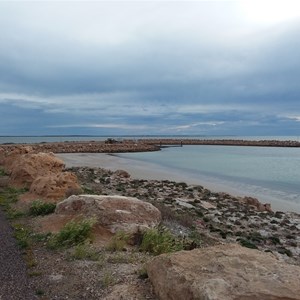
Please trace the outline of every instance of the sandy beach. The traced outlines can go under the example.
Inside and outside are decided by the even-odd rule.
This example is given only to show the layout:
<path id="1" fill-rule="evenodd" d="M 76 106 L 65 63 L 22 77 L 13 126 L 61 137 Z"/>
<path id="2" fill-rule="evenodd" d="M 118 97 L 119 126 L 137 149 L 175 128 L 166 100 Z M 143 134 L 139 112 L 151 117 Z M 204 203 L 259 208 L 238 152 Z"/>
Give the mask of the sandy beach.
<path id="1" fill-rule="evenodd" d="M 250 193 L 243 190 L 241 185 L 237 188 L 228 185 L 224 182 L 218 181 L 214 178 L 202 177 L 185 172 L 178 173 L 178 171 L 174 169 L 163 167 L 157 164 L 149 163 L 127 158 L 120 157 L 116 154 L 92 153 L 65 153 L 63 154 L 56 154 L 56 156 L 62 159 L 65 163 L 67 168 L 70 167 L 98 167 L 114 171 L 121 169 L 126 171 L 131 174 L 132 178 L 150 180 L 154 179 L 159 180 L 170 180 L 178 182 L 185 182 L 194 185 L 201 185 L 214 192 L 223 192 L 228 193 L 234 196 L 250 196 L 258 198 L 262 203 L 271 203 L 272 209 L 275 211 L 289 211 L 300 212 L 299 204 L 285 201 L 261 194 L 259 192 L 254 192 Z"/>

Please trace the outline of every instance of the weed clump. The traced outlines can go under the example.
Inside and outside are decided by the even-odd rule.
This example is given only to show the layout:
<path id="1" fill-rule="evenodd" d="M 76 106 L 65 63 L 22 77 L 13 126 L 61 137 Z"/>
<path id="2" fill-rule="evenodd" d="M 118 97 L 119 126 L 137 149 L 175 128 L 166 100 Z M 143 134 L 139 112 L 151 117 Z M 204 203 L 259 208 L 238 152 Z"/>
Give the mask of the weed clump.
<path id="1" fill-rule="evenodd" d="M 68 222 L 58 233 L 51 236 L 47 244 L 50 249 L 55 249 L 60 248 L 71 247 L 82 243 L 91 237 L 91 232 L 92 228 L 95 223 L 95 219 L 88 219 L 77 222 L 73 221 Z"/>
<path id="2" fill-rule="evenodd" d="M 43 202 L 41 200 L 37 200 L 32 203 L 29 210 L 29 214 L 33 216 L 37 216 L 42 215 L 42 216 L 50 214 L 54 212 L 56 207 L 56 204 Z"/>
<path id="3" fill-rule="evenodd" d="M 143 251 L 148 252 L 154 255 L 160 255 L 158 254 L 173 252 L 183 250 L 183 243 L 177 240 L 174 235 L 170 233 L 167 229 L 161 228 L 157 229 L 150 229 L 145 232 L 143 236 L 142 242 L 140 248 Z"/>
<path id="4" fill-rule="evenodd" d="M 125 247 L 129 240 L 130 240 L 131 236 L 129 233 L 125 233 L 124 231 L 119 231 L 114 235 L 110 241 L 110 242 L 107 247 L 107 250 L 114 252 L 115 251 L 120 251 L 124 250 Z"/>
<path id="5" fill-rule="evenodd" d="M 86 259 L 87 260 L 96 261 L 99 259 L 100 255 L 98 252 L 89 245 L 87 243 L 83 243 L 83 244 L 76 245 L 72 253 L 71 254 L 71 258 L 74 259 L 78 260 L 82 260 Z"/>
<path id="6" fill-rule="evenodd" d="M 3 167 L 0 167 L 0 176 L 7 176 L 8 175 Z"/>

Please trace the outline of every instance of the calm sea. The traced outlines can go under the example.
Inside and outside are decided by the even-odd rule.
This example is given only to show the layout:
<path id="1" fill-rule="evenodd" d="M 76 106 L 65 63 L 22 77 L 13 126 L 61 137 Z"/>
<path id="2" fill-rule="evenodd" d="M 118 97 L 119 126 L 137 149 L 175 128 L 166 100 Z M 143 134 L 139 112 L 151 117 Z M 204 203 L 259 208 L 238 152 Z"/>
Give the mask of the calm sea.
<path id="1" fill-rule="evenodd" d="M 291 210 L 300 212 L 300 148 L 246 147 L 222 146 L 184 146 L 182 147 L 175 147 L 165 148 L 157 152 L 135 153 L 129 153 L 119 154 L 120 157 L 132 159 L 138 161 L 148 162 L 158 167 L 164 167 L 177 174 L 182 174 L 186 178 L 198 179 L 200 184 L 208 183 L 211 186 L 220 187 L 215 190 L 238 194 L 239 195 L 248 195 L 256 197 L 263 201 L 271 202 L 273 207 L 284 210 Z M 49 136 L 47 137 L 0 137 L 0 143 L 29 143 L 38 142 L 106 140 L 107 136 Z M 295 140 L 300 141 L 300 137 L 293 136 L 194 136 L 163 136 L 165 137 L 216 139 L 272 140 Z M 130 138 L 134 139 L 149 138 L 148 136 L 115 136 L 114 138 L 119 140 Z M 152 136 L 150 138 L 156 138 Z"/>
<path id="2" fill-rule="evenodd" d="M 184 175 L 185 179 L 189 177 L 199 179 L 199 184 L 203 183 L 203 185 L 210 182 L 210 186 L 216 186 L 216 190 L 223 191 L 240 195 L 247 195 L 259 198 L 261 201 L 271 202 L 273 207 L 277 209 L 297 211 L 300 212 L 300 148 L 246 147 L 222 146 L 183 146 L 166 148 L 158 152 L 136 153 L 126 153 L 118 155 L 120 157 L 157 164 L 158 167 L 166 167 L 172 172 Z"/>

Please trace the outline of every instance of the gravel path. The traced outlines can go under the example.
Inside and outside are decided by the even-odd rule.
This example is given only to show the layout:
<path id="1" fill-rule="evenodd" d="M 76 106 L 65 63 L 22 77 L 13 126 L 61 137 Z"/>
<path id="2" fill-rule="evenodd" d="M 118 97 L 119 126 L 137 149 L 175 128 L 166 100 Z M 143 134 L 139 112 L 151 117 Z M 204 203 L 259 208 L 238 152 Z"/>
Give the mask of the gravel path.
<path id="1" fill-rule="evenodd" d="M 4 214 L 0 208 L 0 300 L 27 300 L 36 299 L 36 297 L 30 289 L 28 285 L 28 277 L 25 263 L 23 259 L 20 251 L 13 236 L 13 231 L 11 227 L 7 221 Z"/>

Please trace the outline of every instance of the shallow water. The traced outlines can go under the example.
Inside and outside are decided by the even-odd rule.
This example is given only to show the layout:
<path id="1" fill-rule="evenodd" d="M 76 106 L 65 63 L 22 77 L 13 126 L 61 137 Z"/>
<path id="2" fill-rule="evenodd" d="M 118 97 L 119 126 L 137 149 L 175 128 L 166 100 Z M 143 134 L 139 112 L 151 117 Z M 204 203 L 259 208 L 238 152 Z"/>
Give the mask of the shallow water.
<path id="1" fill-rule="evenodd" d="M 213 185 L 219 184 L 229 188 L 224 192 L 230 192 L 235 191 L 239 194 L 255 196 L 262 200 L 269 201 L 273 204 L 278 207 L 277 203 L 284 203 L 293 210 L 300 211 L 300 148 L 248 147 L 219 146 L 186 146 L 182 147 L 174 147 L 166 148 L 158 152 L 136 153 L 125 153 L 117 156 L 133 160 L 147 162 L 158 165 L 156 166 L 169 168 L 170 172 L 174 172 L 195 178 L 199 178 L 199 183 L 204 182 L 209 182 Z"/>

